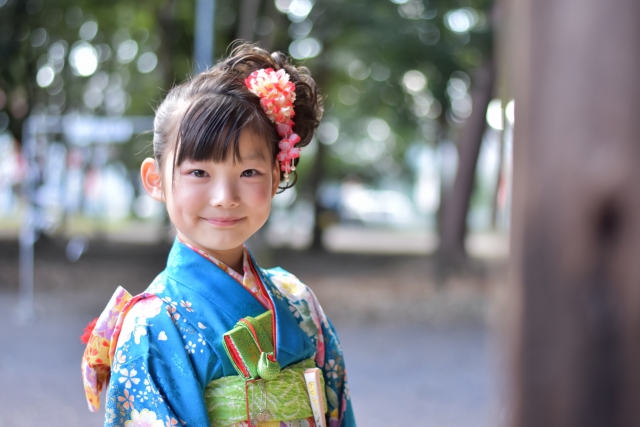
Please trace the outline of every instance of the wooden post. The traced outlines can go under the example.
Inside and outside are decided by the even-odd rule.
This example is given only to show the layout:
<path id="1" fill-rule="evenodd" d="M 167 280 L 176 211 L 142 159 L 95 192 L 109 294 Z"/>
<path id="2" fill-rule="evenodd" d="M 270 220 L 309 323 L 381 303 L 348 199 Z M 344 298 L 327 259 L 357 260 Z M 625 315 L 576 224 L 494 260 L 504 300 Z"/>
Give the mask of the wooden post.
<path id="1" fill-rule="evenodd" d="M 628 427 L 640 425 L 640 107 L 640 0 L 514 0 L 512 22 L 513 55 L 515 67 L 516 113 L 514 148 L 514 193 L 512 247 L 512 281 L 517 294 L 517 310 L 513 325 L 512 427 Z"/>

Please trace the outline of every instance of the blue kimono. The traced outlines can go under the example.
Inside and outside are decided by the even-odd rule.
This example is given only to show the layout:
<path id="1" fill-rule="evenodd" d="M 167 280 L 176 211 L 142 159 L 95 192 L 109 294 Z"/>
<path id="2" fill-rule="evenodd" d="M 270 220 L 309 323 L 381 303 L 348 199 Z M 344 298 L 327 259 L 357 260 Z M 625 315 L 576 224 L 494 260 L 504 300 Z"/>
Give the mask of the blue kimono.
<path id="1" fill-rule="evenodd" d="M 85 389 L 98 394 L 109 373 L 86 360 L 110 361 L 110 379 L 107 391 L 105 426 L 204 426 L 210 426 L 204 396 L 205 387 L 213 380 L 238 375 L 223 346 L 222 337 L 244 316 L 256 317 L 271 307 L 275 318 L 275 344 L 277 361 L 283 368 L 311 357 L 323 372 L 328 406 L 327 425 L 332 427 L 356 425 L 350 400 L 342 351 L 334 328 L 322 310 L 314 294 L 294 276 L 281 269 L 262 270 L 251 260 L 271 306 L 266 308 L 255 296 L 217 265 L 176 239 L 169 255 L 166 269 L 156 278 L 144 293 L 135 297 L 114 296 L 92 333 L 101 339 L 89 343 L 83 362 Z M 99 400 L 88 401 L 94 409 Z M 109 357 L 104 357 L 105 347 L 109 347 Z"/>

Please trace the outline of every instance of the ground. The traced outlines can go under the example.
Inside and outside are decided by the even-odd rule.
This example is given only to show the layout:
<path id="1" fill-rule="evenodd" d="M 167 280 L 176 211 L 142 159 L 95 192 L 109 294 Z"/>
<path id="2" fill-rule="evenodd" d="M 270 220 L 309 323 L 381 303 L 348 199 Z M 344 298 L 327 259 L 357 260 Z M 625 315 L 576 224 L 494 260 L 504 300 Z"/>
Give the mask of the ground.
<path id="1" fill-rule="evenodd" d="M 491 315 L 489 299 L 497 268 L 488 266 L 484 275 L 460 278 L 438 285 L 431 279 L 432 259 L 422 257 L 331 254 L 318 255 L 289 251 L 279 251 L 263 255 L 264 261 L 292 270 L 313 287 L 325 309 L 336 325 L 344 348 L 352 396 L 358 424 L 366 427 L 415 425 L 440 427 L 495 426 L 500 424 L 499 361 L 495 335 L 488 326 Z M 99 313 L 116 286 L 121 285 L 133 292 L 141 291 L 163 266 L 168 247 L 113 244 L 93 242 L 86 255 L 74 264 L 65 259 L 63 242 L 42 240 L 36 248 L 36 267 L 35 318 L 28 320 L 21 319 L 17 289 L 17 242 L 0 242 L 0 310 L 7 320 L 0 329 L 0 341 L 4 350 L 0 357 L 0 427 L 59 426 L 100 426 L 102 415 L 89 413 L 84 402 L 79 367 L 83 347 L 78 338 L 84 325 Z"/>

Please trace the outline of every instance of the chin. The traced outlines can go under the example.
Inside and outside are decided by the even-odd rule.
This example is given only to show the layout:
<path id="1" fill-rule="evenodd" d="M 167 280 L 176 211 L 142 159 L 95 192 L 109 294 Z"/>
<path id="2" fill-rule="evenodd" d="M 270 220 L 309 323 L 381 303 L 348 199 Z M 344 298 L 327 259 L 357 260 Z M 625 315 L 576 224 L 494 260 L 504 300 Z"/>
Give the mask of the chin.
<path id="1" fill-rule="evenodd" d="M 237 239 L 230 240 L 224 239 L 203 239 L 197 242 L 202 246 L 209 249 L 217 251 L 224 251 L 236 249 L 244 244 L 245 240 Z"/>

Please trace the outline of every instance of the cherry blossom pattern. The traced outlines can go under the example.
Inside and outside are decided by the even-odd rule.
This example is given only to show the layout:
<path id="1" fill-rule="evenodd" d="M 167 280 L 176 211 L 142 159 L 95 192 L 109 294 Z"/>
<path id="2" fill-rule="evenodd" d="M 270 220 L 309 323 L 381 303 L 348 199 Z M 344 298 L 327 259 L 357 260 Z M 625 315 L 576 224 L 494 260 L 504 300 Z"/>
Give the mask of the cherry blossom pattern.
<path id="1" fill-rule="evenodd" d="M 329 359 L 327 365 L 327 376 L 330 378 L 334 378 L 334 379 L 338 378 L 339 374 L 338 371 L 340 367 L 337 365 L 335 360 L 331 359 Z"/>
<path id="2" fill-rule="evenodd" d="M 129 392 L 126 388 L 123 395 L 119 396 L 118 397 L 118 402 L 121 403 L 123 408 L 126 409 L 133 409 L 134 406 L 133 406 L 135 399 L 134 395 L 129 393 Z"/>
<path id="3" fill-rule="evenodd" d="M 278 134 L 283 138 L 279 143 L 280 150 L 277 156 L 281 169 L 284 173 L 285 184 L 289 182 L 289 173 L 296 170 L 293 160 L 299 157 L 301 148 L 294 146 L 300 141 L 300 137 L 292 131 L 295 124 L 291 119 L 295 115 L 293 104 L 296 98 L 295 85 L 290 81 L 290 77 L 283 68 L 277 71 L 270 68 L 256 70 L 245 79 L 245 84 L 250 91 L 259 97 L 262 108 L 269 119 L 276 124 Z"/>
<path id="4" fill-rule="evenodd" d="M 161 419 L 157 419 L 156 413 L 145 408 L 139 412 L 134 409 L 131 413 L 131 419 L 125 422 L 124 427 L 164 427 L 164 423 Z"/>
<path id="5" fill-rule="evenodd" d="M 181 307 L 185 308 L 188 312 L 192 312 L 194 311 L 192 307 L 192 303 L 191 302 L 182 300 L 180 303 Z"/>
<path id="6" fill-rule="evenodd" d="M 191 341 L 188 341 L 188 344 L 184 346 L 187 351 L 187 353 L 195 354 L 196 344 Z"/>
<path id="7" fill-rule="evenodd" d="M 125 363 L 126 362 L 127 356 L 123 354 L 123 350 L 118 350 L 113 361 L 112 370 L 113 372 L 117 373 L 120 369 L 121 365 Z"/>
<path id="8" fill-rule="evenodd" d="M 133 382 L 136 386 L 140 382 L 140 378 L 136 378 L 137 372 L 135 369 L 128 370 L 127 368 L 122 368 L 119 372 L 121 376 L 118 379 L 120 383 L 125 383 L 125 388 L 131 388 Z"/>

